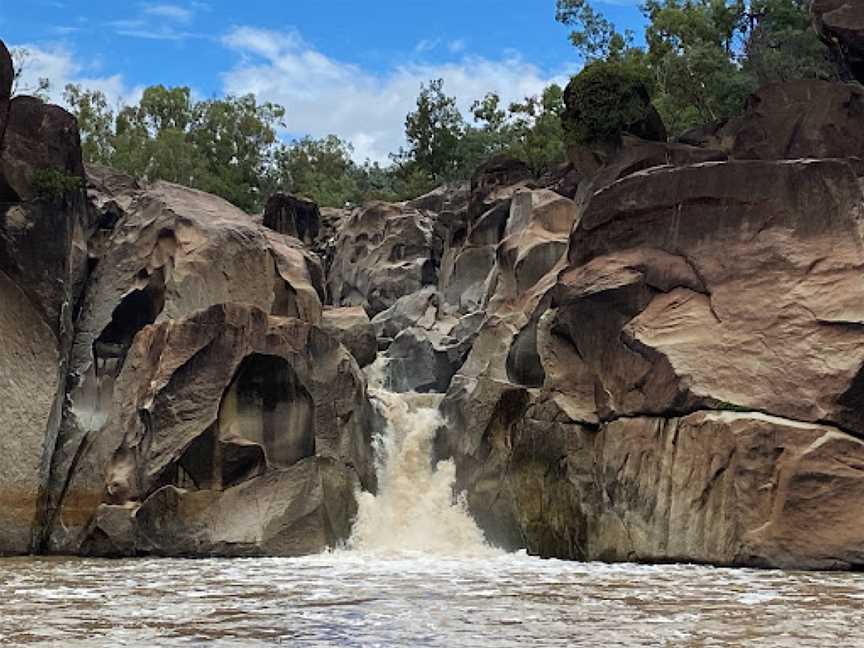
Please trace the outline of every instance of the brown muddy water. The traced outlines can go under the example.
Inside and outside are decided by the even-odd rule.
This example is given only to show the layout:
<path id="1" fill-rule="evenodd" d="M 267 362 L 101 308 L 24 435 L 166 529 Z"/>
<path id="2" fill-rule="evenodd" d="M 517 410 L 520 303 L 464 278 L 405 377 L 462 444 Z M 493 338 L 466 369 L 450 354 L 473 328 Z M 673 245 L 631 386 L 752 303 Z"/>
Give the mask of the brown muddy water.
<path id="1" fill-rule="evenodd" d="M 539 560 L 518 553 L 456 558 L 419 554 L 385 555 L 345 551 L 298 559 L 162 560 L 0 559 L 0 644 L 4 646 L 413 646 L 503 647 L 560 646 L 864 646 L 864 574 L 732 570 L 695 566 L 653 566 L 586 564 Z"/>

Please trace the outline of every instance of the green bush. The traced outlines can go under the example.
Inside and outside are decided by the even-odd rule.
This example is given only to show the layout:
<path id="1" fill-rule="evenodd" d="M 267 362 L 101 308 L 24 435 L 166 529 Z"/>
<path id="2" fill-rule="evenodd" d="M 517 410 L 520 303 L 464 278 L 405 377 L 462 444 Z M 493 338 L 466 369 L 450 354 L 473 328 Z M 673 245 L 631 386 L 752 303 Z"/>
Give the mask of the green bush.
<path id="1" fill-rule="evenodd" d="M 650 99 L 651 77 L 649 72 L 642 66 L 615 61 L 597 61 L 588 65 L 572 79 L 565 92 L 566 109 L 562 119 L 568 142 L 578 144 L 611 143 L 617 141 L 622 132 L 637 130 L 650 119 L 653 112 Z"/>
<path id="2" fill-rule="evenodd" d="M 83 189 L 84 185 L 83 179 L 79 176 L 70 175 L 61 170 L 53 168 L 47 168 L 45 169 L 38 169 L 33 173 L 32 182 L 33 191 L 37 197 L 48 199 L 59 199 L 63 197 L 68 193 Z"/>

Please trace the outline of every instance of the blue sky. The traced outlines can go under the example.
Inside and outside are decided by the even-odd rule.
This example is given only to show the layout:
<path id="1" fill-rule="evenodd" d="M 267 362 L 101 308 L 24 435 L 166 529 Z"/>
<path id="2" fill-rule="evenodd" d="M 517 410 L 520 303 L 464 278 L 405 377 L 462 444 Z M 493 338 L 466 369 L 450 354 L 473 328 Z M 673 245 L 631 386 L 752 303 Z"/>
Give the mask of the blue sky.
<path id="1" fill-rule="evenodd" d="M 75 81 L 104 90 L 114 103 L 133 100 L 149 84 L 189 85 L 199 97 L 254 91 L 259 97 L 285 105 L 289 132 L 321 136 L 331 132 L 353 141 L 357 157 L 382 160 L 402 143 L 402 124 L 422 81 L 441 76 L 448 92 L 457 96 L 463 109 L 490 89 L 510 100 L 537 93 L 551 81 L 562 82 L 581 65 L 567 38 L 567 29 L 554 21 L 554 0 L 183 0 L 128 2 L 101 0 L 0 0 L 0 36 L 11 46 L 24 46 L 32 53 L 26 70 L 28 77 L 50 76 L 57 93 L 67 81 Z M 641 19 L 634 0 L 595 4 L 619 27 L 640 29 Z"/>

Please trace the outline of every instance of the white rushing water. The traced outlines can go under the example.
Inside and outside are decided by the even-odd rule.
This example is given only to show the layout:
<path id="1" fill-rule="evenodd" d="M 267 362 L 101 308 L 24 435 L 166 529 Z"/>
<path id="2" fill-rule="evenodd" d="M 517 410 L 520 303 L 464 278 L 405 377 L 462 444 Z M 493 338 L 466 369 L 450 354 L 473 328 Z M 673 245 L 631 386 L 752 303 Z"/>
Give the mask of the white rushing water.
<path id="1" fill-rule="evenodd" d="M 348 545 L 352 550 L 389 555 L 407 552 L 452 556 L 489 556 L 498 553 L 486 544 L 482 533 L 471 517 L 462 498 L 454 496 L 455 466 L 451 460 L 432 464 L 433 446 L 436 432 L 444 423 L 438 409 L 442 394 L 393 393 L 382 388 L 384 366 L 377 362 L 369 371 L 371 393 L 381 414 L 387 422 L 383 436 L 376 440 L 376 468 L 378 479 L 378 494 L 360 493 L 358 500 L 358 513 Z"/>

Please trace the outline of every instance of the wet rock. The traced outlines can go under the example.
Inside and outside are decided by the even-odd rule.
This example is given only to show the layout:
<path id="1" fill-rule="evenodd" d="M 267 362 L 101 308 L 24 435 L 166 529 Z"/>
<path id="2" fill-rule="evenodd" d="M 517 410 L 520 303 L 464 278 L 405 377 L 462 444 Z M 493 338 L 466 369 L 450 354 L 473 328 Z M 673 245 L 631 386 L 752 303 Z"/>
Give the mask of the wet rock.
<path id="1" fill-rule="evenodd" d="M 273 473 L 292 468 L 310 457 L 330 461 L 369 490 L 375 488 L 371 444 L 371 407 L 366 396 L 365 383 L 354 360 L 336 340 L 305 321 L 271 316 L 251 306 L 221 305 L 184 318 L 146 327 L 137 335 L 114 385 L 115 409 L 100 428 L 88 432 L 67 474 L 52 522 L 49 547 L 53 551 L 77 551 L 93 533 L 92 519 L 101 504 L 130 505 L 146 502 L 164 486 L 210 494 L 193 496 L 191 501 L 212 503 L 237 487 L 254 499 L 256 490 L 247 484 L 281 482 Z M 222 503 L 217 506 L 225 524 L 243 526 L 248 506 L 235 509 Z M 327 501 L 328 507 L 347 511 L 353 504 Z M 291 478 L 288 483 L 305 488 L 313 486 Z M 156 511 L 149 506 L 154 515 L 171 515 L 171 511 Z M 170 541 L 182 544 L 188 540 L 179 536 Z M 288 497 L 285 484 L 278 497 Z M 156 553 L 169 550 L 157 543 Z"/>
<path id="2" fill-rule="evenodd" d="M 361 368 L 373 363 L 377 355 L 378 346 L 375 329 L 369 319 L 364 309 L 360 307 L 346 307 L 344 308 L 326 308 L 323 313 L 321 326 L 323 330 L 342 343 L 354 357 Z"/>
<path id="3" fill-rule="evenodd" d="M 237 557 L 248 556 L 298 556 L 321 552 L 322 548 L 337 546 L 349 537 L 351 521 L 356 512 L 354 497 L 357 477 L 352 472 L 328 460 L 309 458 L 289 468 L 273 471 L 222 491 L 190 491 L 169 485 L 158 490 L 139 506 L 100 505 L 88 529 L 80 553 L 87 556 L 116 557 L 143 555 L 186 557 L 213 556 Z"/>

